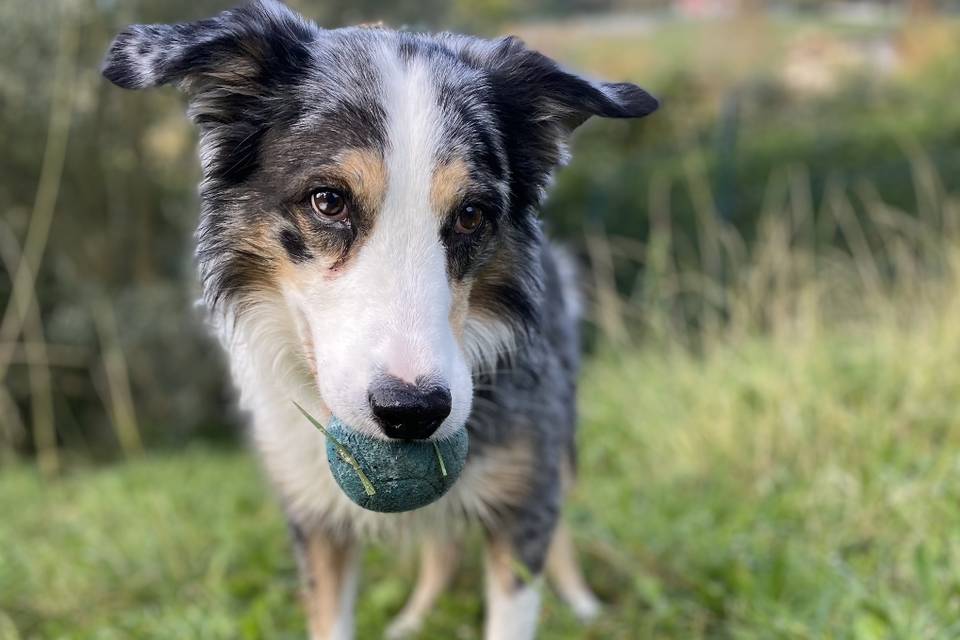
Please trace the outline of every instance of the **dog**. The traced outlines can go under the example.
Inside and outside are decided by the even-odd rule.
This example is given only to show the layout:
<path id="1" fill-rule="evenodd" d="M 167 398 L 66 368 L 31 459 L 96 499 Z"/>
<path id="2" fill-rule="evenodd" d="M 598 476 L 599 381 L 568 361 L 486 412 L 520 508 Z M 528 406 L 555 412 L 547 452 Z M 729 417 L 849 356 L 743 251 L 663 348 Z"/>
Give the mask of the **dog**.
<path id="1" fill-rule="evenodd" d="M 539 577 L 545 572 L 580 618 L 595 616 L 600 605 L 580 575 L 569 532 L 560 523 L 561 504 L 575 473 L 575 384 L 579 362 L 578 297 L 572 261 L 545 239 L 538 212 L 556 168 L 566 162 L 569 134 L 589 117 L 640 118 L 657 110 L 658 100 L 634 84 L 594 82 L 569 72 L 513 37 L 491 40 L 447 33 L 432 35 L 370 27 L 324 30 L 275 0 L 260 0 L 195 23 L 131 26 L 115 37 L 103 64 L 104 77 L 127 90 L 174 84 L 187 94 L 188 114 L 198 128 L 202 175 L 196 257 L 209 321 L 226 350 L 241 406 L 250 415 L 252 441 L 287 517 L 300 568 L 310 636 L 316 640 L 353 638 L 360 543 L 371 540 L 419 544 L 423 550 L 421 573 L 409 601 L 387 633 L 400 638 L 416 631 L 451 577 L 462 532 L 474 522 L 485 531 L 486 639 L 521 640 L 535 637 L 539 614 Z M 294 400 L 323 422 L 334 414 L 353 429 L 381 438 L 441 439 L 467 424 L 471 448 L 462 476 L 448 494 L 432 505 L 404 514 L 369 513 L 349 501 L 332 481 L 322 436 L 298 414 Z M 391 398 L 390 419 L 384 419 L 383 397 Z"/>

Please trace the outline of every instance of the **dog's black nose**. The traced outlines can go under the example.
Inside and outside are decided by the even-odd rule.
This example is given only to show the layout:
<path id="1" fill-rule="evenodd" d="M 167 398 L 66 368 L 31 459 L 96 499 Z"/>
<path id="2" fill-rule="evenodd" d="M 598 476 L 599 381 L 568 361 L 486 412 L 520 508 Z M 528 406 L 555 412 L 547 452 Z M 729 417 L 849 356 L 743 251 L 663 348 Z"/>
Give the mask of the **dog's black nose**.
<path id="1" fill-rule="evenodd" d="M 399 439 L 425 439 L 434 433 L 451 411 L 451 394 L 447 387 L 432 381 L 419 382 L 415 385 L 391 376 L 380 376 L 374 382 L 369 393 L 369 404 L 381 428 L 388 437 Z"/>

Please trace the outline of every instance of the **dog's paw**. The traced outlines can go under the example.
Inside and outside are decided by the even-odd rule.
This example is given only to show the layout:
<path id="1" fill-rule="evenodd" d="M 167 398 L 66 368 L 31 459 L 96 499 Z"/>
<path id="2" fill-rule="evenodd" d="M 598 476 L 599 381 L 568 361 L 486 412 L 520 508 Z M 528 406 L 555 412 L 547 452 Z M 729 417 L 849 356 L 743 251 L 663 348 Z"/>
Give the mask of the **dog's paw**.
<path id="1" fill-rule="evenodd" d="M 603 607 L 600 601 L 591 592 L 584 592 L 569 600 L 569 605 L 574 615 L 582 624 L 587 624 L 597 619 L 601 614 Z"/>
<path id="2" fill-rule="evenodd" d="M 423 624 L 423 620 L 419 617 L 413 616 L 409 616 L 401 614 L 396 617 L 388 626 L 384 635 L 385 640 L 407 640 L 415 636 L 420 630 Z"/>

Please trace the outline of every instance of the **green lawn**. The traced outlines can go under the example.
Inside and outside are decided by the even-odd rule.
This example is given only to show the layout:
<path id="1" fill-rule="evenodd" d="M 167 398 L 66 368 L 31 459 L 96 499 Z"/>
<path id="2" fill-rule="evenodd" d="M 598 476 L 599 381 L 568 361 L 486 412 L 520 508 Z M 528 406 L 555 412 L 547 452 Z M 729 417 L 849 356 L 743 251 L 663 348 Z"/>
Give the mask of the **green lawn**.
<path id="1" fill-rule="evenodd" d="M 568 513 L 584 555 L 589 579 L 609 606 L 603 619 L 584 630 L 552 595 L 548 595 L 543 616 L 543 638 L 943 638 L 960 636 L 960 336 L 951 319 L 959 316 L 955 305 L 910 323 L 880 323 L 834 331 L 722 344 L 698 358 L 679 350 L 647 348 L 624 358 L 597 357 L 583 374 L 582 480 Z M 26 466 L 0 474 L 0 638 L 301 638 L 304 624 L 295 599 L 296 577 L 281 517 L 249 455 L 200 448 L 103 469 L 75 471 L 62 481 L 47 484 Z M 367 556 L 358 618 L 360 638 L 376 638 L 403 601 L 414 570 L 409 557 L 394 562 L 394 550 L 371 549 Z M 430 621 L 423 638 L 480 638 L 480 564 L 475 550 Z"/>

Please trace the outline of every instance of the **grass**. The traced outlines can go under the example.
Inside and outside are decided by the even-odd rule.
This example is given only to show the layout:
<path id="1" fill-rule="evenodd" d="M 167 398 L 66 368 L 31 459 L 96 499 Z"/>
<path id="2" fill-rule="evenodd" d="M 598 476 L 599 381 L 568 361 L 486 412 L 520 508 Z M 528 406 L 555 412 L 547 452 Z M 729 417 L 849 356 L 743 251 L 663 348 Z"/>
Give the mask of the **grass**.
<path id="1" fill-rule="evenodd" d="M 609 606 L 603 619 L 584 630 L 551 594 L 546 598 L 543 638 L 942 638 L 960 635 L 960 363 L 957 299 L 946 296 L 937 303 L 939 312 L 916 315 L 912 321 L 854 323 L 825 334 L 759 337 L 719 343 L 700 356 L 678 347 L 652 347 L 595 358 L 584 371 L 581 480 L 567 515 L 579 540 L 590 581 Z M 0 638 L 293 638 L 302 636 L 304 623 L 295 599 L 296 579 L 281 516 L 248 454 L 196 449 L 98 470 L 81 470 L 56 483 L 45 482 L 33 468 L 13 468 L 0 475 L 0 549 Z M 359 637 L 376 637 L 401 605 L 412 580 L 412 561 L 393 561 L 394 550 L 373 549 L 367 554 L 359 613 Z M 479 638 L 482 613 L 479 561 L 472 556 L 421 637 Z"/>

